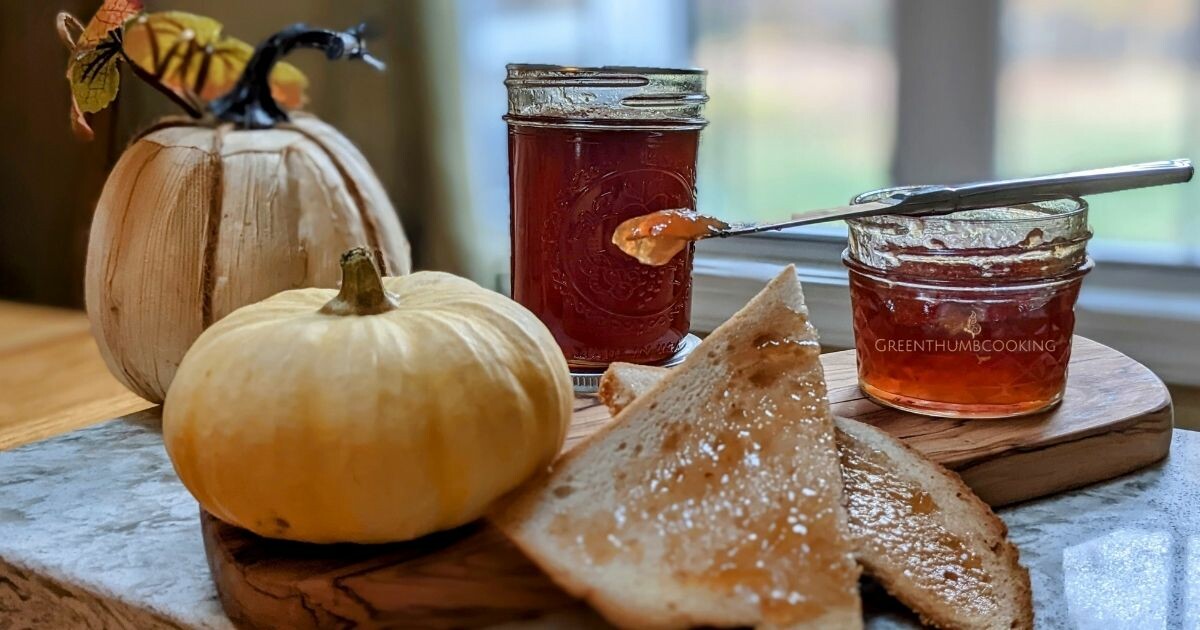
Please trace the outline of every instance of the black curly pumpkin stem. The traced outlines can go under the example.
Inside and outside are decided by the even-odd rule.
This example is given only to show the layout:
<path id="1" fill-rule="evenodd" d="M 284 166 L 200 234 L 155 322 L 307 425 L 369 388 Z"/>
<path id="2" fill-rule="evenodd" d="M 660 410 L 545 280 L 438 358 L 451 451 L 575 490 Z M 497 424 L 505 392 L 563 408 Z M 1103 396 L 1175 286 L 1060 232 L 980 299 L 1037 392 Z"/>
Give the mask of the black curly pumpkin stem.
<path id="1" fill-rule="evenodd" d="M 341 257 L 342 282 L 338 295 L 321 307 L 320 312 L 324 314 L 342 316 L 379 314 L 397 308 L 398 300 L 396 296 L 386 291 L 382 283 L 382 278 L 371 251 L 364 247 L 357 247 L 345 252 Z"/>
<path id="2" fill-rule="evenodd" d="M 384 64 L 367 51 L 364 38 L 365 24 L 360 24 L 344 31 L 336 31 L 312 28 L 304 24 L 294 24 L 274 34 L 258 45 L 237 83 L 231 91 L 210 103 L 209 108 L 216 118 L 233 124 L 239 128 L 254 129 L 268 128 L 289 120 L 289 116 L 276 102 L 271 94 L 269 75 L 277 62 L 296 48 L 316 48 L 324 51 L 329 60 L 342 58 L 359 59 L 382 71 Z"/>

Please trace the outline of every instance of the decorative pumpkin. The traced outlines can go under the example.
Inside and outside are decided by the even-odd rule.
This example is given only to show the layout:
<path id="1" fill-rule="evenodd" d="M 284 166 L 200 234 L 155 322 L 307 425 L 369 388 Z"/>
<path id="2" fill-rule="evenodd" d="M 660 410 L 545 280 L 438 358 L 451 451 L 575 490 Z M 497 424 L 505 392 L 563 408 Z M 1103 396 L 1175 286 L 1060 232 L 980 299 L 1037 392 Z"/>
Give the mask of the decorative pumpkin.
<path id="1" fill-rule="evenodd" d="M 116 94 L 116 59 L 125 59 L 133 70 L 196 117 L 206 108 L 212 115 L 201 118 L 176 117 L 161 121 L 135 139 L 118 161 L 104 187 L 91 227 L 85 278 L 86 305 L 94 334 L 110 371 L 134 392 L 153 402 L 162 402 L 185 351 L 202 331 L 237 308 L 287 289 L 336 286 L 336 263 L 341 252 L 359 244 L 381 252 L 385 273 L 398 276 L 410 272 L 410 249 L 394 208 L 363 155 L 334 128 L 307 114 L 290 118 L 272 96 L 273 89 L 289 102 L 302 103 L 304 76 L 288 65 L 281 83 L 279 58 L 298 46 L 322 48 L 331 59 L 343 56 L 371 60 L 363 45 L 360 28 L 338 33 L 297 25 L 272 36 L 250 54 L 250 46 L 221 34 L 219 22 L 182 12 L 140 14 L 141 3 L 122 0 L 103 9 L 86 29 L 74 23 L 81 36 L 71 36 L 71 16 L 60 16 L 60 33 L 74 53 L 68 74 L 75 96 L 74 118 L 77 130 L 89 132 L 82 114 L 104 107 Z M 96 21 L 125 9 L 109 27 Z M 215 91 L 216 81 L 235 79 L 237 84 Z M 207 101 L 212 91 L 225 96 Z"/>
<path id="2" fill-rule="evenodd" d="M 566 363 L 549 330 L 530 312 L 511 300 L 462 278 L 436 271 L 381 279 L 366 249 L 348 251 L 341 261 L 343 279 L 340 292 L 326 289 L 291 290 L 235 311 L 202 333 L 184 358 L 166 400 L 163 421 L 164 443 L 179 476 L 204 509 L 223 521 L 263 536 L 301 541 L 375 543 L 406 540 L 480 518 L 487 505 L 550 463 L 561 447 L 571 416 L 573 392 Z"/>

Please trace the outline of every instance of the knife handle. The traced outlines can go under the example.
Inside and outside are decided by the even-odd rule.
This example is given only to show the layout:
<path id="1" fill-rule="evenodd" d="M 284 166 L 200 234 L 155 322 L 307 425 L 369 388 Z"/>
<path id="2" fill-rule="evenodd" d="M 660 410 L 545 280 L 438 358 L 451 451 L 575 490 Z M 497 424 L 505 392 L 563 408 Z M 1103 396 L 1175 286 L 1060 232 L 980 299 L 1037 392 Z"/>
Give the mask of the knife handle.
<path id="1" fill-rule="evenodd" d="M 981 182 L 950 186 L 925 186 L 895 193 L 894 209 L 902 214 L 940 214 L 970 209 L 1011 205 L 1042 199 L 1083 196 L 1191 181 L 1194 170 L 1189 159 L 1175 159 L 1060 174 L 989 182 Z"/>

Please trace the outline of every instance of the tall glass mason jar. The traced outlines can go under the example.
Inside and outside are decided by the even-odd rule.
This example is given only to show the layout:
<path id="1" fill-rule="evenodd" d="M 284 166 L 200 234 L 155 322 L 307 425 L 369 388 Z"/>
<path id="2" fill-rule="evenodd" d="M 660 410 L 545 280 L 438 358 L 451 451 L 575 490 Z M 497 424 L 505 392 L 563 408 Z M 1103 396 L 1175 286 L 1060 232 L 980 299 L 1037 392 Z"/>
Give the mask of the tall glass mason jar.
<path id="1" fill-rule="evenodd" d="M 654 363 L 673 356 L 690 329 L 692 246 L 662 267 L 646 266 L 620 251 L 611 241 L 614 230 L 623 220 L 667 208 L 695 208 L 697 152 L 706 99 L 704 70 L 624 67 L 581 68 L 543 65 L 512 64 L 507 66 L 509 154 L 513 298 L 536 314 L 553 333 L 573 370 L 601 370 L 612 362 Z"/>
<path id="2" fill-rule="evenodd" d="M 1085 201 L 1073 197 L 927 217 L 885 215 L 849 220 L 849 241 L 842 260 L 848 266 L 860 387 L 870 398 L 889 406 L 927 415 L 966 418 L 997 418 L 1024 415 L 1044 410 L 1059 402 L 1065 389 L 1075 319 L 1074 308 L 1083 277 L 1094 266 L 1085 249 L 1091 236 Z M 859 195 L 853 204 L 881 200 L 904 188 L 893 188 Z"/>

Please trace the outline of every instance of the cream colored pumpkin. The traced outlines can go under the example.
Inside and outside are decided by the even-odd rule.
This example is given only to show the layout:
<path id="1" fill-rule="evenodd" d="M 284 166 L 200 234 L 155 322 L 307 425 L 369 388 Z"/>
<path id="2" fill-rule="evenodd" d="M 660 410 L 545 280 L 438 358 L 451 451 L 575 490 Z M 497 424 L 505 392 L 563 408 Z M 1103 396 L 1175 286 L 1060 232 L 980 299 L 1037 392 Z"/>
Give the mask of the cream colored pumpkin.
<path id="1" fill-rule="evenodd" d="M 292 121 L 270 129 L 238 130 L 227 124 L 216 127 L 185 119 L 164 121 L 134 142 L 122 155 L 106 182 L 95 212 L 89 241 L 85 286 L 87 308 L 93 332 L 110 371 L 135 393 L 153 402 L 162 402 L 184 352 L 204 329 L 237 308 L 291 288 L 336 286 L 338 256 L 358 244 L 376 248 L 383 254 L 386 274 L 403 275 L 410 271 L 409 244 L 384 189 L 361 154 L 342 134 L 313 116 L 295 115 Z"/>
<path id="2" fill-rule="evenodd" d="M 426 271 L 381 281 L 365 250 L 357 249 L 344 256 L 342 292 L 320 289 L 291 290 L 235 311 L 201 334 L 182 362 L 166 401 L 163 422 L 165 446 L 181 479 L 203 507 L 219 519 L 264 536 L 304 541 L 376 543 L 409 539 L 478 519 L 488 504 L 549 464 L 561 448 L 571 415 L 573 393 L 566 363 L 549 330 L 531 313 L 513 301 L 456 276 Z"/>

